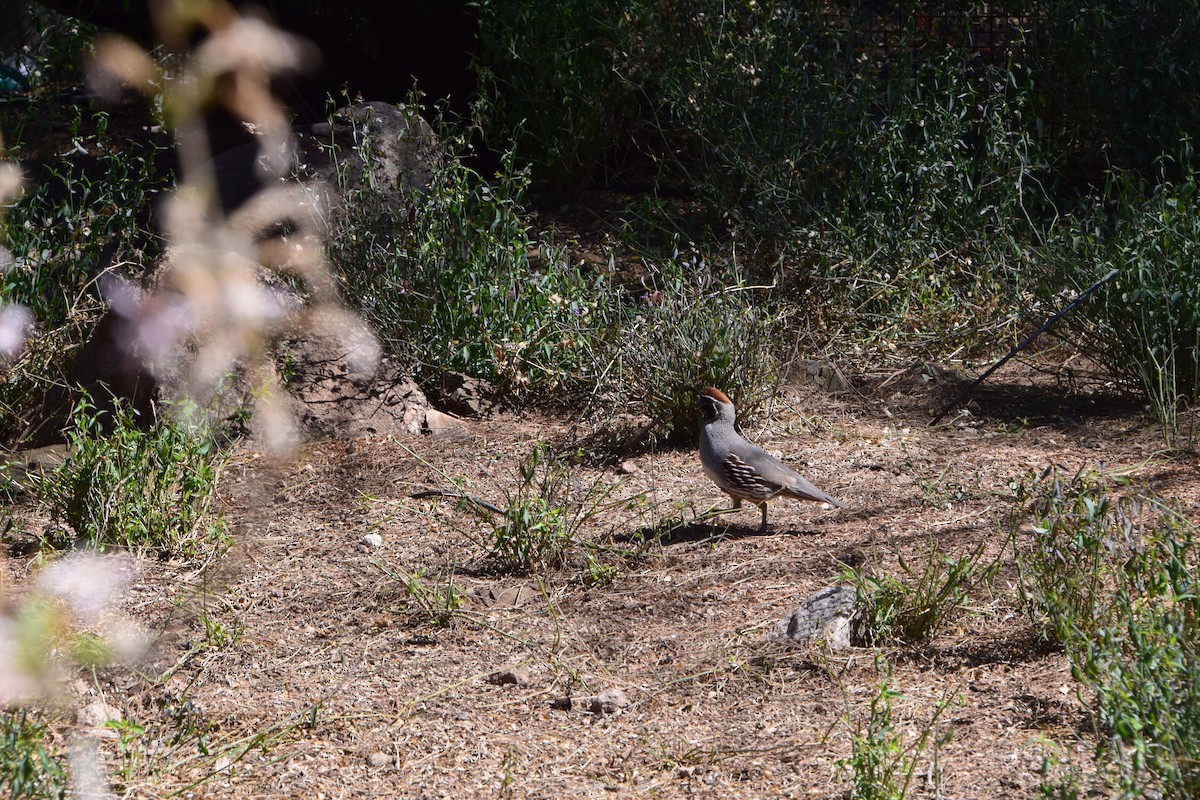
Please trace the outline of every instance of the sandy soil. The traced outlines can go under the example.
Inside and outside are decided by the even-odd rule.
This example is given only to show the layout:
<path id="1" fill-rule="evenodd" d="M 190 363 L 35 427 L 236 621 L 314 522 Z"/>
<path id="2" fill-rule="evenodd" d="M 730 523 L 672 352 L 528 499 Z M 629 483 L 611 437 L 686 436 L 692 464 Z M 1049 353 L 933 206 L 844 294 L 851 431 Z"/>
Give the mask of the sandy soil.
<path id="1" fill-rule="evenodd" d="M 758 536 L 756 509 L 701 524 L 694 517 L 727 502 L 703 477 L 693 448 L 633 454 L 631 474 L 586 457 L 571 472 L 578 491 L 603 485 L 625 502 L 589 515 L 577 530 L 603 568 L 587 568 L 576 545 L 566 566 L 529 575 L 499 573 L 480 545 L 489 529 L 472 510 L 446 498 L 411 499 L 413 492 L 461 481 L 468 494 L 502 505 L 517 486 L 517 466 L 539 438 L 560 449 L 587 444 L 587 429 L 564 418 L 505 415 L 472 423 L 460 438 L 373 436 L 310 445 L 293 462 L 277 464 L 242 445 L 225 470 L 220 494 L 237 544 L 210 565 L 149 563 L 123 604 L 158 642 L 147 664 L 105 671 L 88 688 L 142 726 L 136 761 L 120 761 L 113 741 L 105 745 L 111 768 L 129 797 L 531 797 L 784 798 L 846 796 L 851 778 L 836 768 L 865 722 L 890 662 L 895 731 L 910 748 L 928 731 L 909 790 L 913 798 L 1037 797 L 1046 749 L 1086 766 L 1097 743 L 1088 697 L 1081 696 L 1061 652 L 1040 642 L 1016 604 L 1008 519 L 1013 509 L 1008 482 L 1052 464 L 1137 468 L 1139 479 L 1197 509 L 1196 459 L 1163 456 L 1156 432 L 1142 414 L 1101 395 L 1070 396 L 1054 386 L 1000 385 L 973 402 L 970 413 L 935 429 L 924 424 L 946 391 L 915 371 L 857 378 L 858 390 L 837 396 L 790 385 L 748 435 L 853 507 L 849 512 L 784 501 L 772 504 L 770 531 Z M 919 565 L 932 548 L 962 557 L 982 544 L 987 557 L 1003 560 L 996 581 L 975 591 L 971 607 L 928 644 L 835 653 L 781 648 L 763 641 L 767 630 L 811 592 L 836 583 L 843 562 L 902 576 L 898 556 Z M 594 713 L 577 700 L 619 688 L 630 704 L 615 713 Z M 465 599 L 451 614 L 438 601 L 451 581 Z"/>

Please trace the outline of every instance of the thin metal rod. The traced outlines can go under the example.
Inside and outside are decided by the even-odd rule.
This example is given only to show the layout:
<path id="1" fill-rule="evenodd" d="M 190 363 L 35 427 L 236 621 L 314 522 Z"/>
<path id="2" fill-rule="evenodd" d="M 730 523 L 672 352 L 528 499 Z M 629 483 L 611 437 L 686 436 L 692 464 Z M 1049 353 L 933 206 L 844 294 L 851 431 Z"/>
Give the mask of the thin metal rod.
<path id="1" fill-rule="evenodd" d="M 936 425 L 952 410 L 973 393 L 982 382 L 1031 343 L 1060 319 L 1076 307 L 1102 285 L 1120 272 L 1114 268 L 1090 286 L 1021 342 L 962 391 L 931 420 L 930 426 Z"/>

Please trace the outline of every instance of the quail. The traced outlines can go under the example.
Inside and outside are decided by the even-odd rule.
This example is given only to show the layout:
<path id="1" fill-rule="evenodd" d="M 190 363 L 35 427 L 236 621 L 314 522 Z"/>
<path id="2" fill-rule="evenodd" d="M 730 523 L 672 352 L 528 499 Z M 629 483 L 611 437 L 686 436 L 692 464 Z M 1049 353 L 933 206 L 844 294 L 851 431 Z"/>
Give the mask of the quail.
<path id="1" fill-rule="evenodd" d="M 781 495 L 796 499 L 827 503 L 843 509 L 846 505 L 822 491 L 778 459 L 744 439 L 735 429 L 735 406 L 720 389 L 709 387 L 700 391 L 698 404 L 707 417 L 701 428 L 699 447 L 702 466 L 709 478 L 733 499 L 733 509 L 740 508 L 744 499 L 760 505 L 762 512 L 761 534 L 767 528 L 767 501 Z"/>

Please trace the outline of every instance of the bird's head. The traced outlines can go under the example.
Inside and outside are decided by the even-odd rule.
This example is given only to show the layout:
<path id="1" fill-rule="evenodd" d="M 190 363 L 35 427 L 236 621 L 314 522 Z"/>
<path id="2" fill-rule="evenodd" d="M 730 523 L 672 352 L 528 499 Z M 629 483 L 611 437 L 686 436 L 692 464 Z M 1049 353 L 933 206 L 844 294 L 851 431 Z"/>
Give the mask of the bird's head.
<path id="1" fill-rule="evenodd" d="M 706 387 L 699 392 L 697 404 L 705 415 L 705 425 L 720 420 L 732 424 L 735 419 L 735 409 L 733 403 L 724 392 L 713 387 Z"/>

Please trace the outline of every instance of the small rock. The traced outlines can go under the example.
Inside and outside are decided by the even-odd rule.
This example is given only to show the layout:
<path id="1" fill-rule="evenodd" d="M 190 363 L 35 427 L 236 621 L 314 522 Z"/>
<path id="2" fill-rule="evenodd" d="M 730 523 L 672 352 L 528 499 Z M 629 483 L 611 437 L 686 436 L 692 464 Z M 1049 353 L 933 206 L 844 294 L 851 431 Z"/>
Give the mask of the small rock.
<path id="1" fill-rule="evenodd" d="M 861 643 L 862 636 L 856 623 L 857 597 L 853 587 L 846 585 L 837 585 L 819 590 L 808 597 L 787 617 L 777 622 L 767 637 L 768 642 L 794 646 L 806 646 L 825 640 L 833 651 L 846 650 Z"/>
<path id="2" fill-rule="evenodd" d="M 617 473 L 624 475 L 630 475 L 638 472 L 639 468 L 637 464 L 632 460 L 626 460 L 621 462 L 617 469 Z"/>
<path id="3" fill-rule="evenodd" d="M 377 549 L 382 546 L 383 541 L 381 535 L 376 533 L 370 533 L 362 536 L 359 541 L 364 549 Z"/>
<path id="4" fill-rule="evenodd" d="M 477 600 L 486 608 L 514 608 L 522 606 L 534 600 L 542 598 L 537 588 L 528 584 L 522 584 L 504 588 L 496 586 L 478 587 L 470 592 L 471 596 Z"/>
<path id="5" fill-rule="evenodd" d="M 493 674 L 488 678 L 489 682 L 498 685 L 515 685 L 519 687 L 523 687 L 528 686 L 531 682 L 531 676 L 527 667 L 519 666 L 502 670 Z"/>
<path id="6" fill-rule="evenodd" d="M 495 387 L 483 380 L 455 373 L 448 373 L 442 376 L 441 387 L 442 401 L 447 409 L 462 416 L 476 417 L 481 416 L 490 411 L 493 405 L 492 399 L 495 395 Z"/>
<path id="7" fill-rule="evenodd" d="M 466 431 L 466 424 L 458 418 L 428 407 L 425 411 L 423 430 L 436 437 L 443 437 L 457 435 Z"/>
<path id="8" fill-rule="evenodd" d="M 123 717 L 122 712 L 100 700 L 95 700 L 80 708 L 77 713 L 77 721 L 80 726 L 98 728 L 111 721 L 120 721 Z"/>
<path id="9" fill-rule="evenodd" d="M 380 751 L 376 751 L 368 755 L 366 760 L 369 766 L 375 768 L 380 768 L 390 765 L 393 761 L 392 757 Z"/>
<path id="10" fill-rule="evenodd" d="M 801 382 L 816 386 L 825 391 L 832 393 L 841 393 L 849 391 L 851 387 L 849 382 L 836 364 L 830 361 L 818 360 L 800 360 L 795 363 L 790 371 L 789 376 Z"/>
<path id="11" fill-rule="evenodd" d="M 598 695 L 587 700 L 586 706 L 589 711 L 596 714 L 612 714 L 629 706 L 630 702 L 622 690 L 613 688 L 605 690 Z"/>

